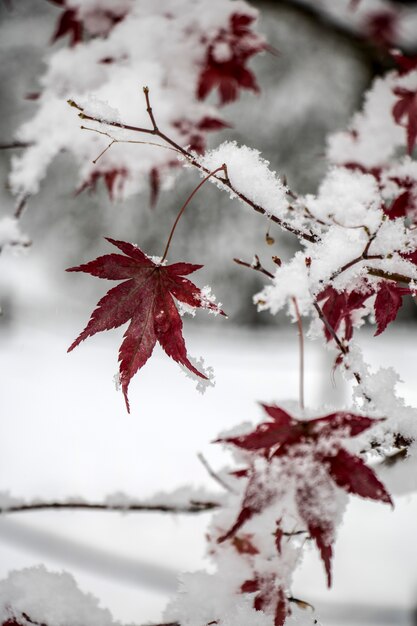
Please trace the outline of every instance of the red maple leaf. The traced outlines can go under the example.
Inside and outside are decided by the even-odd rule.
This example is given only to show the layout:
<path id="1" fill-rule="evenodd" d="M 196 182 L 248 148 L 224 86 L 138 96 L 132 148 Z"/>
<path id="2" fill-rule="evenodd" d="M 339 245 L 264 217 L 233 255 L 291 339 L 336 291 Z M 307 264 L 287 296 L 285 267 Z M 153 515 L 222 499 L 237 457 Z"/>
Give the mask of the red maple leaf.
<path id="1" fill-rule="evenodd" d="M 411 154 L 414 148 L 417 138 L 417 91 L 412 91 L 402 87 L 398 87 L 393 89 L 394 94 L 399 97 L 392 110 L 393 116 L 397 124 L 402 124 L 403 119 L 406 118 L 407 143 L 408 153 Z"/>
<path id="2" fill-rule="evenodd" d="M 392 504 L 391 497 L 373 471 L 360 458 L 353 455 L 341 445 L 345 438 L 357 436 L 380 421 L 345 411 L 330 414 L 310 420 L 297 420 L 279 406 L 262 405 L 269 418 L 247 434 L 219 439 L 218 442 L 234 445 L 248 452 L 261 455 L 270 463 L 275 459 L 284 457 L 293 463 L 296 480 L 295 502 L 300 516 L 306 525 L 311 538 L 315 541 L 326 569 L 329 587 L 331 583 L 332 545 L 334 541 L 334 523 L 331 515 L 326 516 L 322 509 L 323 503 L 335 501 L 337 486 L 348 493 Z M 273 503 L 277 492 L 271 485 L 268 491 L 268 471 L 261 477 L 253 465 L 248 471 L 248 479 L 239 514 L 234 524 L 217 542 L 221 542 L 231 538 L 247 521 Z M 307 456 L 311 459 L 310 472 L 297 474 L 297 467 Z M 279 529 L 276 541 L 279 552 L 282 533 Z"/>
<path id="3" fill-rule="evenodd" d="M 398 287 L 397 283 L 390 281 L 385 281 L 380 284 L 375 301 L 374 308 L 377 325 L 377 331 L 375 332 L 375 336 L 381 334 L 386 328 L 389 323 L 395 320 L 402 303 L 402 297 L 414 293 L 408 288 Z"/>
<path id="4" fill-rule="evenodd" d="M 65 9 L 59 19 L 53 36 L 52 37 L 52 43 L 69 34 L 70 40 L 70 46 L 72 47 L 82 41 L 83 37 L 83 27 L 82 23 L 78 18 L 76 9 Z"/>
<path id="5" fill-rule="evenodd" d="M 79 14 L 78 10 L 67 6 L 66 0 L 48 0 L 52 3 L 62 8 L 62 14 L 58 19 L 57 24 L 51 43 L 55 42 L 59 39 L 68 35 L 70 38 L 70 47 L 74 46 L 83 40 L 85 29 L 92 36 L 100 36 L 105 37 L 116 24 L 123 20 L 126 15 L 126 11 L 118 9 L 110 10 L 95 8 L 89 11 L 87 15 L 82 19 Z"/>
<path id="6" fill-rule="evenodd" d="M 157 341 L 169 356 L 203 379 L 208 378 L 194 367 L 188 357 L 182 333 L 182 321 L 173 298 L 193 308 L 205 308 L 224 314 L 216 305 L 204 297 L 200 289 L 183 276 L 190 274 L 203 266 L 186 263 L 177 263 L 170 265 L 162 265 L 154 262 L 136 246 L 129 243 L 108 238 L 106 239 L 125 254 L 107 254 L 85 264 L 66 270 L 72 272 L 84 272 L 100 278 L 112 280 L 124 280 L 121 284 L 110 290 L 98 303 L 87 325 L 67 351 L 73 350 L 82 341 L 96 333 L 118 327 L 130 321 L 119 351 L 120 382 L 129 412 L 129 404 L 127 394 L 129 384 L 133 376 L 149 360 Z"/>
<path id="7" fill-rule="evenodd" d="M 331 327 L 332 327 L 336 333 L 344 321 L 344 338 L 347 342 L 352 338 L 353 332 L 353 323 L 352 316 L 355 311 L 364 307 L 365 301 L 375 292 L 368 286 L 362 291 L 358 291 L 354 290 L 349 293 L 336 291 L 333 287 L 329 286 L 316 297 L 319 302 L 325 299 L 325 302 L 322 308 L 324 314 Z M 334 338 L 328 328 L 324 325 L 324 331 L 327 342 Z"/>
<path id="8" fill-rule="evenodd" d="M 240 89 L 248 89 L 258 93 L 259 89 L 253 72 L 246 67 L 248 60 L 255 54 L 266 49 L 266 44 L 256 34 L 251 31 L 251 25 L 254 20 L 252 16 L 237 13 L 232 15 L 229 22 L 228 29 L 221 29 L 217 35 L 209 42 L 203 69 L 200 75 L 197 91 L 197 97 L 201 100 L 205 99 L 214 88 L 218 88 L 220 104 L 225 104 L 236 100 Z M 222 54 L 218 53 L 221 48 Z"/>

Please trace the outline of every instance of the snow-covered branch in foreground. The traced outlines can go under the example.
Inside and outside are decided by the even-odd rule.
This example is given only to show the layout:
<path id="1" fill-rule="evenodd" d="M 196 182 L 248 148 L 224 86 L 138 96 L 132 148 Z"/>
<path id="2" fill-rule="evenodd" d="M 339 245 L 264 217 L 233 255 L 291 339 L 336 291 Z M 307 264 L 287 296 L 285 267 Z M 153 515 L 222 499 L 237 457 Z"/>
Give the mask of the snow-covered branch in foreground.
<path id="1" fill-rule="evenodd" d="M 121 492 L 117 492 L 108 496 L 103 502 L 94 502 L 75 497 L 54 501 L 46 501 L 38 499 L 26 500 L 13 497 L 7 492 L 0 492 L 0 514 L 6 514 L 46 510 L 63 510 L 67 509 L 117 511 L 124 513 L 135 512 L 198 513 L 212 510 L 221 506 L 222 498 L 219 494 L 212 494 L 203 488 L 197 489 L 190 487 L 181 487 L 170 493 L 159 492 L 150 498 L 140 500 L 129 496 Z"/>
<path id="2" fill-rule="evenodd" d="M 49 572 L 42 566 L 11 572 L 6 580 L 0 581 L 0 623 L 4 626 L 28 626 L 32 624 L 47 626 L 103 626 L 115 626 L 116 624 L 108 610 L 100 607 L 98 601 L 90 594 L 83 593 L 79 588 L 71 575 L 67 573 L 55 573 Z"/>
<path id="3" fill-rule="evenodd" d="M 126 132 L 113 130 L 112 138 L 86 130 L 79 133 L 79 123 L 65 102 L 70 97 L 83 104 L 87 113 L 100 119 L 116 121 L 121 117 L 125 123 L 137 126 L 149 126 L 147 114 L 142 105 L 141 87 L 148 84 L 155 97 L 156 112 L 161 128 L 170 133 L 177 143 L 197 153 L 204 152 L 207 133 L 227 127 L 218 107 L 236 99 L 241 89 L 259 90 L 255 77 L 247 65 L 253 55 L 265 49 L 265 40 L 252 29 L 258 13 L 241 0 L 214 0 L 208 4 L 203 0 L 114 0 L 110 1 L 65 0 L 55 37 L 71 36 L 72 46 L 54 51 L 47 59 L 47 70 L 40 82 L 40 92 L 35 115 L 16 132 L 16 140 L 29 145 L 20 157 L 13 157 L 10 183 L 15 195 L 36 194 L 52 160 L 63 150 L 71 153 L 79 166 L 79 180 L 73 184 L 80 190 L 94 188 L 101 178 L 113 198 L 126 198 L 150 183 L 153 203 L 161 184 L 169 186 L 171 178 L 165 175 L 178 165 L 176 152 L 144 143 L 135 146 Z M 202 102 L 212 90 L 218 90 L 219 106 L 209 105 Z M 113 139 L 117 139 L 111 150 L 104 152 Z"/>

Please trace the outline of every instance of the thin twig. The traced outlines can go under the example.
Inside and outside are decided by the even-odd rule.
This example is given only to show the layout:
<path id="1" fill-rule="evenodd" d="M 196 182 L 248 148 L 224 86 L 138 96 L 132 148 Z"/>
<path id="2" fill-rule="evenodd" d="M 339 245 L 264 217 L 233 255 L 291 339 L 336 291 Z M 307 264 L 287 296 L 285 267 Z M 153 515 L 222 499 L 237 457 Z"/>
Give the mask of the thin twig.
<path id="1" fill-rule="evenodd" d="M 143 90 L 145 97 L 147 107 L 147 111 L 151 121 L 153 128 L 155 132 L 158 132 L 158 128 L 154 117 L 152 108 L 150 103 L 149 92 L 149 87 L 145 86 L 144 88 L 143 86 Z"/>
<path id="2" fill-rule="evenodd" d="M 167 256 L 172 239 L 177 226 L 180 219 L 189 203 L 197 193 L 202 186 L 212 177 L 221 171 L 224 171 L 224 164 L 222 166 L 214 170 L 207 175 L 193 191 L 189 196 L 179 211 L 171 230 L 170 234 L 168 238 L 164 252 L 161 260 L 161 264 L 164 262 Z"/>
<path id="3" fill-rule="evenodd" d="M 236 493 L 236 491 L 219 476 L 211 467 L 207 461 L 202 453 L 197 453 L 197 457 L 204 467 L 210 476 L 212 478 L 227 491 L 232 493 Z"/>
<path id="4" fill-rule="evenodd" d="M 176 153 L 181 154 L 178 150 L 170 146 L 168 146 L 158 143 L 149 141 L 127 140 L 123 139 L 119 139 L 113 136 L 109 133 L 102 131 L 98 129 L 87 127 L 83 125 L 79 127 L 83 130 L 91 131 L 107 137 L 111 139 L 111 143 L 93 160 L 94 165 L 112 145 L 118 143 L 123 144 L 127 144 L 148 145 L 171 151 Z"/>
<path id="5" fill-rule="evenodd" d="M 272 279 L 274 278 L 274 275 L 265 268 L 263 267 L 261 263 L 258 255 L 254 255 L 255 262 L 249 263 L 237 258 L 234 258 L 233 261 L 237 264 L 259 272 Z"/>
<path id="6" fill-rule="evenodd" d="M 14 215 L 15 219 L 20 219 L 27 205 L 28 196 L 27 195 L 23 195 L 18 201 L 15 208 Z"/>
<path id="7" fill-rule="evenodd" d="M 342 353 L 346 356 L 348 353 L 348 349 L 342 342 L 338 336 L 335 330 L 328 320 L 326 316 L 318 303 L 319 302 L 314 302 L 313 305 L 317 312 L 321 320 L 329 332 Z M 361 382 L 359 374 L 359 378 L 358 383 Z"/>
<path id="8" fill-rule="evenodd" d="M 85 113 L 84 108 L 73 100 L 68 100 L 68 104 L 79 111 L 79 118 L 126 130 L 157 136 L 174 148 L 193 166 L 205 173 L 209 175 L 210 171 L 198 161 L 194 155 L 178 144 L 158 129 L 150 103 L 149 89 L 145 87 L 144 91 L 148 114 L 152 124 L 152 129 L 139 127 L 125 124 L 118 122 L 100 119 L 89 115 Z M 227 175 L 226 178 L 212 177 L 225 186 L 231 191 L 241 200 L 257 212 L 268 217 L 284 229 L 302 239 L 312 242 L 319 242 L 319 237 L 313 233 L 303 231 L 293 226 L 284 220 L 273 215 L 268 211 L 234 188 Z"/>

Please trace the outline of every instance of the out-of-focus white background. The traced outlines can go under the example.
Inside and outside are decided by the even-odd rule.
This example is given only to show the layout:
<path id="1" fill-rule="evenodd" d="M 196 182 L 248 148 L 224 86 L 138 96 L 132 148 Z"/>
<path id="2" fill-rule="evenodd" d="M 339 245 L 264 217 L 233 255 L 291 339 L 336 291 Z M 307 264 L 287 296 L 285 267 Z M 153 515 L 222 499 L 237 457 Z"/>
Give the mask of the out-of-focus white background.
<path id="1" fill-rule="evenodd" d="M 230 320 L 207 318 L 200 326 L 193 320 L 186 322 L 185 333 L 189 352 L 215 367 L 217 385 L 202 397 L 174 363 L 159 351 L 131 384 L 132 414 L 127 416 L 121 394 L 116 393 L 112 378 L 117 369 L 117 350 L 122 333 L 118 331 L 95 337 L 69 356 L 65 350 L 79 332 L 107 284 L 84 276 L 65 275 L 64 268 L 107 251 L 102 235 L 134 239 L 157 253 L 181 200 L 195 184 L 189 172 L 179 182 L 175 194 L 163 198 L 152 215 L 146 194 L 122 206 L 111 205 L 103 193 L 73 197 L 75 175 L 64 154 L 53 168 L 38 197 L 31 201 L 21 225 L 33 240 L 33 247 L 23 254 L 5 250 L 0 258 L 0 299 L 4 313 L 0 321 L 0 490 L 23 498 L 62 499 L 76 495 L 96 501 L 118 490 L 140 499 L 187 484 L 217 488 L 196 457 L 202 451 L 214 468 L 221 468 L 229 459 L 211 442 L 221 430 L 261 416 L 256 402 L 298 398 L 298 361 L 296 328 L 254 313 L 250 298 L 263 281 L 230 263 L 233 256 L 251 258 L 254 253 L 289 255 L 293 242 L 279 237 L 273 250 L 264 247 L 265 222 L 206 188 L 184 220 L 174 245 L 178 257 L 208 265 L 199 284 L 209 280 L 231 316 Z M 204 560 L 206 515 L 183 516 L 52 511 L 11 515 L 0 518 L 0 578 L 10 570 L 43 562 L 52 569 L 72 571 L 83 590 L 90 591 L 123 622 L 158 621 L 180 572 L 211 566 Z M 244 94 L 241 102 L 227 109 L 227 117 L 235 122 L 236 129 L 225 135 L 261 149 L 279 171 L 287 174 L 290 184 L 299 191 L 314 190 L 326 165 L 323 158 L 325 133 L 346 125 L 372 75 L 372 62 L 351 43 L 290 9 L 261 4 L 263 28 L 281 56 L 264 56 L 255 62 L 263 91 L 259 99 Z M 327 591 L 322 567 L 313 549 L 308 553 L 294 584 L 293 593 L 315 604 L 324 625 L 355 626 L 411 626 L 417 601 L 417 496 L 398 498 L 394 511 L 380 504 L 352 499 L 335 550 L 333 590 Z M 30 115 L 33 104 L 22 99 L 24 94 L 37 89 L 37 78 L 42 71 L 42 55 L 53 28 L 56 10 L 47 3 L 22 0 L 9 12 L 0 8 L 0 70 L 4 95 L 0 125 L 1 141 L 9 141 L 16 126 Z M 411 308 L 401 323 L 374 340 L 366 330 L 359 336 L 367 357 L 374 366 L 395 366 L 404 381 L 400 389 L 409 403 L 417 405 L 415 351 L 416 329 Z M 306 357 L 306 397 L 309 405 L 346 401 L 348 393 L 336 374 L 334 386 L 329 357 L 315 344 L 308 345 Z M 1 212 L 11 212 L 12 200 L 5 189 L 0 190 Z M 6 154 L 1 154 L 1 177 L 6 182 L 8 164 Z"/>

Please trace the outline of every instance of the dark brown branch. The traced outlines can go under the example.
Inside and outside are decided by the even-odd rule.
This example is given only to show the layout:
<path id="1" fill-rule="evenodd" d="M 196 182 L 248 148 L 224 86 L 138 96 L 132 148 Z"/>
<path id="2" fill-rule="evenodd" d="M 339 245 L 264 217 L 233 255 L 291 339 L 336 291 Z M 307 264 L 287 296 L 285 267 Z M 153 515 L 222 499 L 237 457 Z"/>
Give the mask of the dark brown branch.
<path id="1" fill-rule="evenodd" d="M 153 128 L 149 129 L 134 126 L 112 121 L 103 120 L 90 116 L 84 112 L 83 108 L 73 100 L 68 100 L 68 103 L 79 111 L 79 118 L 134 132 L 138 132 L 157 136 L 168 144 L 173 147 L 185 157 L 190 164 L 206 174 L 210 174 L 210 170 L 197 161 L 193 155 L 158 129 L 150 104 L 149 89 L 145 88 L 144 90 L 148 112 Z M 272 221 L 276 223 L 282 228 L 300 238 L 314 243 L 319 241 L 319 237 L 313 233 L 300 230 L 296 228 L 284 220 L 271 214 L 265 209 L 234 188 L 228 177 L 222 178 L 214 176 L 215 179 L 230 190 L 241 200 L 257 212 L 268 217 Z"/>
<path id="2" fill-rule="evenodd" d="M 363 261 L 376 260 L 382 260 L 385 258 L 381 255 L 368 255 L 367 251 L 369 246 L 370 242 L 368 242 L 365 248 L 363 253 L 359 256 L 353 259 L 334 272 L 331 276 L 329 280 L 331 281 L 333 280 L 345 271 L 349 269 L 358 263 Z M 372 273 L 371 272 L 368 267 L 368 273 Z"/>
<path id="3" fill-rule="evenodd" d="M 151 121 L 154 131 L 157 132 L 158 128 L 154 117 L 152 108 L 150 104 L 149 92 L 149 88 L 147 86 L 143 88 L 143 90 L 146 101 L 147 109 L 146 109 Z"/>
<path id="4" fill-rule="evenodd" d="M 387 280 L 391 280 L 397 282 L 404 283 L 408 284 L 416 279 L 398 273 L 394 273 L 386 272 L 382 270 L 374 268 L 367 268 L 367 271 L 370 275 L 386 279 Z"/>
<path id="5" fill-rule="evenodd" d="M 80 501 L 56 502 L 41 502 L 7 506 L 0 509 L 0 514 L 6 514 L 35 511 L 48 510 L 92 510 L 128 512 L 157 512 L 166 513 L 189 514 L 204 512 L 216 509 L 220 507 L 219 502 L 209 501 L 192 501 L 187 505 L 144 504 L 114 505 L 102 503 L 89 503 Z"/>
<path id="6" fill-rule="evenodd" d="M 338 336 L 335 330 L 328 320 L 327 317 L 322 310 L 320 306 L 317 302 L 314 302 L 314 307 L 319 317 L 339 348 L 343 355 L 348 355 L 348 349 L 342 342 Z M 359 376 L 359 378 L 358 383 L 362 382 L 361 381 Z"/>
<path id="7" fill-rule="evenodd" d="M 236 258 L 232 260 L 237 264 L 259 272 L 271 279 L 273 279 L 274 275 L 265 268 L 264 268 L 260 262 L 259 255 L 254 255 L 255 263 L 248 263 L 240 259 Z"/>

